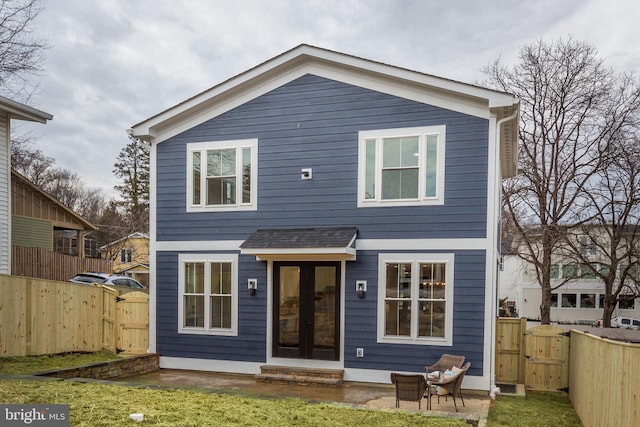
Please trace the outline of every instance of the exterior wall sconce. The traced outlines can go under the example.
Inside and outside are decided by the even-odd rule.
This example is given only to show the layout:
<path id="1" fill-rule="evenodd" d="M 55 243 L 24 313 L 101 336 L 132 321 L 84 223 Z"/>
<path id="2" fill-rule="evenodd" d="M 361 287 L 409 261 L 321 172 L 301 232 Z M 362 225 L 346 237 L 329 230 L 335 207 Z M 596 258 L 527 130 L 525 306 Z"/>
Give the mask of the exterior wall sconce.
<path id="1" fill-rule="evenodd" d="M 310 168 L 305 168 L 301 169 L 301 179 L 306 180 L 311 180 L 312 178 L 312 169 Z"/>
<path id="2" fill-rule="evenodd" d="M 358 298 L 360 299 L 364 298 L 367 288 L 367 282 L 364 280 L 357 280 L 356 283 L 356 293 Z"/>
<path id="3" fill-rule="evenodd" d="M 257 279 L 248 279 L 247 283 L 248 291 L 248 295 L 253 296 L 255 295 L 257 288 Z"/>

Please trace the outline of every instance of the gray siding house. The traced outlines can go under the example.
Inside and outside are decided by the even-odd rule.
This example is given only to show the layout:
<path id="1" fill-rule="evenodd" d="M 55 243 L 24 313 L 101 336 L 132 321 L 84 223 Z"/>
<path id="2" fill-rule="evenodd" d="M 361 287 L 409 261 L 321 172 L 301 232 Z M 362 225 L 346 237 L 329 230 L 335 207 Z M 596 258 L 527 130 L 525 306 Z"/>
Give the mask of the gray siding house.
<path id="1" fill-rule="evenodd" d="M 134 126 L 128 132 L 151 143 L 151 350 L 161 354 L 161 367 L 257 374 L 263 365 L 343 369 L 345 381 L 389 383 L 389 372 L 420 372 L 443 353 L 463 354 L 471 364 L 464 387 L 488 391 L 492 385 L 498 263 L 499 207 L 502 179 L 515 173 L 519 102 L 511 95 L 302 44 Z"/>

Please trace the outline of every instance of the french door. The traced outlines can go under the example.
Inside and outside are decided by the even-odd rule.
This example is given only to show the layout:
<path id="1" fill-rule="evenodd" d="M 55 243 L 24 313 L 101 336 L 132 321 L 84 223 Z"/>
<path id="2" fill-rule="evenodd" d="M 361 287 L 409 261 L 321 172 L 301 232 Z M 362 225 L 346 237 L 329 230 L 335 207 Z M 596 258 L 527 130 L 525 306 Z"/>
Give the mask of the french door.
<path id="1" fill-rule="evenodd" d="M 340 278 L 340 262 L 274 262 L 273 275 L 273 334 L 272 353 L 274 357 L 327 360 L 339 360 L 339 326 Z"/>

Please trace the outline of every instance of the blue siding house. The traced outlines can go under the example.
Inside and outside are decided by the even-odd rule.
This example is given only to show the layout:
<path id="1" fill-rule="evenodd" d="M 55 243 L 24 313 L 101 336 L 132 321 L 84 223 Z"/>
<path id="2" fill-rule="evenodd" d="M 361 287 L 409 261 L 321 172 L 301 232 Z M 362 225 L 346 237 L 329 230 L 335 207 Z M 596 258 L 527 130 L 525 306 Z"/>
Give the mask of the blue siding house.
<path id="1" fill-rule="evenodd" d="M 464 355 L 472 363 L 463 387 L 488 391 L 493 385 L 494 331 L 496 312 L 501 181 L 515 173 L 519 103 L 512 95 L 302 44 L 138 124 L 128 132 L 151 143 L 151 288 L 150 350 L 161 354 L 161 367 L 256 374 L 266 365 L 344 370 L 344 380 L 389 383 L 389 372 L 421 372 L 444 353 Z"/>

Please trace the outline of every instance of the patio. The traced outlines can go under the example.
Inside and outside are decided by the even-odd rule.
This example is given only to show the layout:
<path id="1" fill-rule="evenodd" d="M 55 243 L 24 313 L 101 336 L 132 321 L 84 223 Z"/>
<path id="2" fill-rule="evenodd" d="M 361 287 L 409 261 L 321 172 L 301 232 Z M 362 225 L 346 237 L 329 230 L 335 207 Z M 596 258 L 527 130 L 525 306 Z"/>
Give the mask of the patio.
<path id="1" fill-rule="evenodd" d="M 331 402 L 353 406 L 358 406 L 381 409 L 396 410 L 394 385 L 386 385 L 346 382 L 342 387 L 332 388 L 258 383 L 252 375 L 229 374 L 209 372 L 168 369 L 161 370 L 117 381 L 132 386 L 144 386 L 154 388 L 176 388 L 217 393 L 227 393 L 268 399 L 283 398 L 298 398 L 314 402 Z M 431 411 L 427 410 L 426 398 L 422 402 L 422 407 L 419 411 L 417 402 L 401 401 L 399 410 L 438 414 L 442 416 L 455 416 L 466 418 L 474 425 L 479 419 L 479 426 L 485 426 L 490 404 L 490 399 L 486 392 L 463 391 L 465 407 L 458 401 L 459 413 L 455 413 L 453 402 L 450 397 L 447 402 L 442 396 L 438 404 L 437 397 L 433 398 Z"/>

